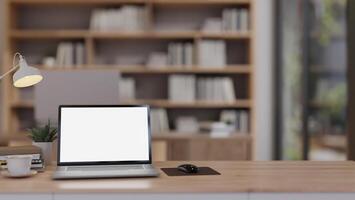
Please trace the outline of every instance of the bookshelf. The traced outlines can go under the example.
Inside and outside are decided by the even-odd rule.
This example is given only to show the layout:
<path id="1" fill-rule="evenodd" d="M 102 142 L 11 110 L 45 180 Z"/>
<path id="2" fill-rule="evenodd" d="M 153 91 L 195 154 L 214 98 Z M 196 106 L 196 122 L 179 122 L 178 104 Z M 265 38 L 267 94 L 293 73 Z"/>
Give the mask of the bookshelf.
<path id="1" fill-rule="evenodd" d="M 12 54 L 17 51 L 23 53 L 29 62 L 42 70 L 49 71 L 108 70 L 120 72 L 123 77 L 131 78 L 136 81 L 136 98 L 131 100 L 119 101 L 123 104 L 148 104 L 155 108 L 162 108 L 166 110 L 171 130 L 163 133 L 153 133 L 153 139 L 157 146 L 163 147 L 165 159 L 215 159 L 238 160 L 252 159 L 254 150 L 254 136 L 253 53 L 253 0 L 63 0 L 59 1 L 51 0 L 7 0 L 7 33 L 4 38 L 6 42 L 4 70 L 9 69 Z M 236 99 L 232 101 L 216 101 L 197 99 L 192 102 L 182 102 L 170 99 L 168 95 L 168 78 L 175 75 L 192 75 L 197 78 L 226 77 L 232 81 Z M 24 128 L 33 126 L 35 111 L 33 89 L 17 89 L 12 86 L 11 77 L 7 77 L 2 84 L 4 95 L 4 106 L 2 110 L 3 130 L 11 138 L 19 139 L 25 134 Z M 178 117 L 187 115 L 195 117 L 199 121 L 217 121 L 222 110 L 243 110 L 249 113 L 248 122 L 249 130 L 246 134 L 234 133 L 227 137 L 221 138 L 211 137 L 207 134 L 192 133 L 179 133 L 175 131 L 175 122 Z M 91 26 L 91 18 L 95 10 L 120 9 L 127 5 L 140 7 L 144 13 L 144 21 L 142 30 L 94 30 Z M 129 63 L 115 61 L 116 56 L 121 54 L 126 55 L 135 54 L 146 59 L 151 52 L 166 52 L 170 43 L 192 43 L 193 51 L 192 65 L 171 65 L 155 68 L 149 68 L 142 61 Z M 249 14 L 249 27 L 247 31 L 207 31 L 200 28 L 208 18 L 223 18 L 222 13 L 227 9 L 246 9 Z M 63 42 L 82 43 L 85 49 L 84 56 L 84 63 L 76 66 L 55 65 L 47 66 L 43 64 L 42 59 L 49 55 L 55 57 L 58 45 Z M 222 42 L 225 47 L 225 63 L 222 67 L 206 66 L 198 64 L 199 46 L 205 40 Z M 144 93 L 144 84 L 139 84 L 146 80 L 153 80 L 148 88 L 164 91 L 156 96 Z M 210 149 L 211 153 L 197 155 L 193 153 L 196 149 L 204 150 Z M 225 146 L 221 152 L 216 151 L 220 146 Z M 127 50 L 120 46 L 131 47 Z"/>

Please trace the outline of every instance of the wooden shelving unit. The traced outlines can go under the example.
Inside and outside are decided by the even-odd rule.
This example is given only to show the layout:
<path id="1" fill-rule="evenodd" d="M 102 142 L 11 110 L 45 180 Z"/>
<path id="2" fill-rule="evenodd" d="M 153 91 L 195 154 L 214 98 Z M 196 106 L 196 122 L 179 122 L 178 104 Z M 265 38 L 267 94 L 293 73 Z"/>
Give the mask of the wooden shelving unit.
<path id="1" fill-rule="evenodd" d="M 174 114 L 191 110 L 199 115 L 209 116 L 213 120 L 218 112 L 225 109 L 240 110 L 248 110 L 250 114 L 250 133 L 245 135 L 235 134 L 226 138 L 212 138 L 207 135 L 198 134 L 196 135 L 177 133 L 155 134 L 152 139 L 160 142 L 165 141 L 166 151 L 165 158 L 170 159 L 225 159 L 244 160 L 253 158 L 254 140 L 254 120 L 253 115 L 254 111 L 253 78 L 253 48 L 254 44 L 253 31 L 254 24 L 253 19 L 253 0 L 63 0 L 59 1 L 53 0 L 7 0 L 7 33 L 4 39 L 6 42 L 4 71 L 10 69 L 13 53 L 18 51 L 24 54 L 30 63 L 42 70 L 51 71 L 104 70 L 112 70 L 119 71 L 122 75 L 138 79 L 142 76 L 148 77 L 153 76 L 164 77 L 176 74 L 191 74 L 204 77 L 225 76 L 232 77 L 236 87 L 237 99 L 233 102 L 213 102 L 209 101 L 177 102 L 159 98 L 146 99 L 146 98 L 125 102 L 125 104 L 148 104 L 154 107 L 167 109 L 168 113 L 173 110 Z M 238 61 L 238 59 L 231 59 L 224 68 L 209 68 L 195 64 L 191 66 L 151 69 L 138 64 L 126 65 L 107 63 L 97 63 L 98 46 L 102 47 L 108 42 L 124 41 L 128 42 L 147 41 L 161 45 L 167 42 L 184 41 L 191 41 L 196 48 L 197 43 L 205 39 L 224 40 L 231 48 L 227 49 L 229 57 L 242 56 L 244 61 Z M 222 8 L 248 8 L 251 17 L 250 24 L 250 30 L 246 32 L 203 32 L 198 29 L 188 30 L 157 30 L 155 25 L 159 12 L 173 7 L 195 9 L 186 12 L 202 12 L 205 17 L 216 17 L 217 12 L 220 17 Z M 106 32 L 90 30 L 88 22 L 91 12 L 97 8 L 114 8 L 128 4 L 144 6 L 148 11 L 146 30 L 133 32 L 119 31 Z M 2 110 L 3 120 L 3 131 L 13 138 L 21 138 L 25 133 L 21 126 L 21 120 L 17 117 L 25 113 L 33 114 L 35 109 L 34 99 L 21 99 L 20 90 L 13 87 L 11 77 L 7 77 L 2 85 L 4 93 L 4 105 Z M 38 59 L 32 60 L 31 55 L 27 56 L 29 48 L 36 46 L 35 57 L 47 56 L 49 51 L 53 52 L 53 48 L 61 41 L 81 41 L 85 45 L 86 53 L 85 64 L 81 66 L 55 67 L 47 67 L 42 65 Z M 49 15 L 61 15 L 61 11 L 68 9 L 73 14 L 83 21 L 79 26 L 71 26 L 71 22 L 61 28 L 62 22 L 57 26 L 52 25 L 57 21 L 52 21 L 50 25 L 37 23 L 31 24 L 31 16 L 37 17 L 41 15 L 38 11 L 44 8 L 56 9 Z M 195 148 L 218 149 L 218 146 L 224 146 L 225 150 L 231 152 L 229 158 L 211 150 L 211 155 L 197 155 L 193 153 Z M 188 146 L 184 152 L 179 148 Z M 240 88 L 246 90 L 239 93 Z M 237 44 L 239 48 L 232 48 Z M 31 11 L 32 7 L 36 11 Z"/>

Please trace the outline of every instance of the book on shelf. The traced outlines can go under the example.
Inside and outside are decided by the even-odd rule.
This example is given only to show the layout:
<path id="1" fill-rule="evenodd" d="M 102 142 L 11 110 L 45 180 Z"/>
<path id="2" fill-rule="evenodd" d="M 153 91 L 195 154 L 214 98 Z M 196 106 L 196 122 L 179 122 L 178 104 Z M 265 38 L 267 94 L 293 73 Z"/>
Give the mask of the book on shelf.
<path id="1" fill-rule="evenodd" d="M 175 121 L 176 131 L 179 133 L 198 133 L 199 131 L 199 126 L 198 122 L 196 118 L 192 116 L 179 116 Z"/>
<path id="2" fill-rule="evenodd" d="M 175 66 L 184 67 L 184 68 L 192 66 L 194 57 L 193 44 L 191 43 L 178 43 L 174 42 L 176 43 L 170 43 L 168 46 L 168 65 Z"/>
<path id="3" fill-rule="evenodd" d="M 223 29 L 223 22 L 221 18 L 207 18 L 204 22 L 201 29 L 202 32 L 214 32 L 218 33 L 222 31 Z"/>
<path id="4" fill-rule="evenodd" d="M 44 159 L 38 159 L 33 158 L 31 162 L 31 169 L 39 171 L 44 171 L 45 166 L 43 160 Z M 0 169 L 2 169 L 6 170 L 7 168 L 7 164 L 6 160 L 0 160 Z"/>
<path id="5" fill-rule="evenodd" d="M 209 101 L 227 102 L 234 103 L 236 99 L 235 90 L 232 79 L 228 77 L 215 77 L 213 78 L 199 78 L 197 81 L 197 92 L 196 96 L 198 100 Z"/>
<path id="6" fill-rule="evenodd" d="M 56 65 L 60 67 L 68 67 L 82 65 L 84 64 L 85 56 L 85 51 L 84 44 L 79 42 L 78 43 L 66 42 L 62 42 L 57 46 L 56 61 Z"/>
<path id="7" fill-rule="evenodd" d="M 0 166 L 2 169 L 6 169 L 7 167 L 6 163 L 7 157 L 8 156 L 14 156 L 31 155 L 32 157 L 32 161 L 31 168 L 39 170 L 44 168 L 43 160 L 41 158 L 41 149 L 38 147 L 31 145 L 26 145 L 28 146 L 24 146 L 4 147 L 0 147 Z"/>
<path id="8" fill-rule="evenodd" d="M 193 75 L 170 75 L 168 79 L 168 87 L 169 91 L 168 92 L 169 100 L 179 102 L 194 102 L 196 99 L 196 77 Z"/>
<path id="9" fill-rule="evenodd" d="M 245 8 L 227 8 L 222 11 L 222 27 L 223 31 L 243 32 L 247 32 L 249 29 L 250 18 L 249 13 L 249 9 Z"/>
<path id="10" fill-rule="evenodd" d="M 155 69 L 166 68 L 168 64 L 168 57 L 167 53 L 163 52 L 153 52 L 149 54 L 148 59 L 146 65 L 147 68 L 150 69 Z"/>
<path id="11" fill-rule="evenodd" d="M 118 82 L 119 90 L 119 100 L 122 101 L 127 101 L 136 99 L 135 88 L 135 80 L 132 78 L 126 78 L 120 77 Z"/>
<path id="12" fill-rule="evenodd" d="M 98 31 L 143 31 L 146 25 L 145 20 L 147 15 L 145 7 L 141 6 L 128 5 L 124 5 L 119 8 L 107 9 L 96 9 L 92 12 L 90 22 L 90 29 Z"/>
<path id="13" fill-rule="evenodd" d="M 31 145 L 27 145 L 25 146 L 4 147 L 0 147 L 0 160 L 2 160 L 5 156 L 14 155 L 32 155 L 34 159 L 40 159 L 41 149 L 38 147 Z"/>
<path id="14" fill-rule="evenodd" d="M 224 123 L 232 125 L 233 128 L 236 133 L 240 133 L 245 134 L 249 132 L 249 128 L 250 124 L 249 120 L 249 112 L 246 110 L 223 110 L 220 115 L 220 121 L 224 122 Z"/>
<path id="15" fill-rule="evenodd" d="M 197 57 L 198 63 L 201 67 L 212 68 L 224 68 L 226 65 L 226 45 L 225 41 L 221 40 L 203 40 L 198 43 L 198 55 Z"/>
<path id="16" fill-rule="evenodd" d="M 168 133 L 170 130 L 169 125 L 167 112 L 165 109 L 159 108 L 154 108 L 150 110 L 151 126 L 151 130 L 153 134 L 161 134 Z"/>

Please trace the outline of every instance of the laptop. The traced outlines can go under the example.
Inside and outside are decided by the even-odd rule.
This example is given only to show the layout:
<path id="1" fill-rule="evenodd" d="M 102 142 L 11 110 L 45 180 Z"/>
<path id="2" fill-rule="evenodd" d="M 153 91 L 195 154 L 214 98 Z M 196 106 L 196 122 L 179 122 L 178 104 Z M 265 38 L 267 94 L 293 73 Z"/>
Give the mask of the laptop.
<path id="1" fill-rule="evenodd" d="M 73 179 L 96 178 L 135 177 L 155 177 L 159 175 L 158 171 L 152 166 L 151 146 L 149 106 L 141 105 L 137 106 L 115 105 L 64 105 L 59 106 L 58 131 L 58 146 L 57 169 L 53 175 L 53 179 Z"/>

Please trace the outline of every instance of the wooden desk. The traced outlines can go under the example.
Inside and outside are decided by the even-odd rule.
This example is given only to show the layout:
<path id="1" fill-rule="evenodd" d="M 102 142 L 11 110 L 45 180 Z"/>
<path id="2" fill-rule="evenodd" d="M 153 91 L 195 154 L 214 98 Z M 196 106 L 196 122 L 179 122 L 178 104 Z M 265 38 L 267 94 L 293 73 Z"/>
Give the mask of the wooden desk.
<path id="1" fill-rule="evenodd" d="M 223 175 L 217 176 L 168 177 L 163 172 L 159 178 L 110 179 L 102 180 L 77 180 L 51 181 L 52 168 L 32 178 L 18 179 L 0 178 L 0 199 L 14 199 L 19 200 L 24 199 L 28 200 L 35 199 L 83 199 L 87 200 L 96 199 L 104 200 L 123 199 L 142 199 L 146 200 L 161 199 L 224 199 L 245 200 L 250 199 L 254 200 L 283 199 L 335 199 L 339 200 L 346 199 L 355 199 L 355 162 L 288 162 L 284 161 L 264 162 L 243 161 L 245 162 L 230 161 L 226 162 L 192 162 L 200 166 L 210 166 L 218 171 Z M 154 165 L 158 168 L 163 167 L 174 167 L 184 162 L 159 162 Z"/>

